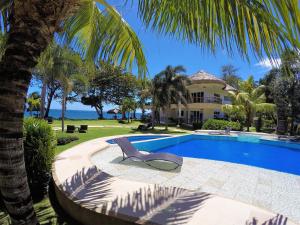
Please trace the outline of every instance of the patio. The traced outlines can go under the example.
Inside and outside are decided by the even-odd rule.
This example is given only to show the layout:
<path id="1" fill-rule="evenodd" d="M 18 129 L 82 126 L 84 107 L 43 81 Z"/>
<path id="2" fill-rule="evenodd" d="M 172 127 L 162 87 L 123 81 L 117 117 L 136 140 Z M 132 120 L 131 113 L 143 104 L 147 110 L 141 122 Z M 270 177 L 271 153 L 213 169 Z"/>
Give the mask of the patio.
<path id="1" fill-rule="evenodd" d="M 261 224 L 265 223 L 278 224 L 297 224 L 287 219 L 286 215 L 293 221 L 300 221 L 299 215 L 300 195 L 299 191 L 300 183 L 300 177 L 246 166 L 214 161 L 184 158 L 184 164 L 180 171 L 166 172 L 152 169 L 137 162 L 126 161 L 121 164 L 117 163 L 122 155 L 117 146 L 110 146 L 105 141 L 105 137 L 83 143 L 64 152 L 57 157 L 53 165 L 53 175 L 56 187 L 56 195 L 62 207 L 76 219 L 85 224 L 98 224 L 105 221 L 109 224 L 129 224 L 133 222 L 137 224 L 198 224 L 197 221 L 202 221 L 202 224 L 250 224 Z"/>

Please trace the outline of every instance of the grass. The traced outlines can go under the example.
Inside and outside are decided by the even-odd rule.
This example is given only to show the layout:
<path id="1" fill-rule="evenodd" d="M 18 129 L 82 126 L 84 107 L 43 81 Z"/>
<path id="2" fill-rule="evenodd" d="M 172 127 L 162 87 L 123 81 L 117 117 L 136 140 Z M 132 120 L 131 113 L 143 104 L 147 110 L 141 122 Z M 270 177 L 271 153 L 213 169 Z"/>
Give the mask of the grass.
<path id="1" fill-rule="evenodd" d="M 46 198 L 41 201 L 35 204 L 34 205 L 35 211 L 39 220 L 41 225 L 61 225 L 66 224 L 65 222 L 61 221 L 61 220 L 56 214 L 54 210 L 51 206 L 50 202 L 48 198 Z M 0 224 L 3 225 L 8 225 L 10 224 L 10 220 L 7 214 L 0 212 Z"/>
<path id="2" fill-rule="evenodd" d="M 124 124 L 122 123 L 120 123 L 116 120 L 73 120 L 67 119 L 69 120 L 65 120 L 65 126 L 68 125 L 73 125 L 78 126 L 86 124 L 86 125 L 93 126 L 122 126 L 137 127 L 137 126 L 142 123 L 139 121 L 133 121 L 129 123 L 126 123 L 128 122 L 124 120 Z M 52 124 L 53 127 L 61 127 L 61 120 L 54 120 Z"/>
<path id="3" fill-rule="evenodd" d="M 56 131 L 57 136 L 66 136 L 70 135 L 71 136 L 75 136 L 79 137 L 79 140 L 77 140 L 65 145 L 57 146 L 56 150 L 56 154 L 58 154 L 65 150 L 83 142 L 93 139 L 102 137 L 118 135 L 127 134 L 140 134 L 144 133 L 163 134 L 182 134 L 186 133 L 185 131 L 181 130 L 173 130 L 171 129 L 167 131 L 162 129 L 158 129 L 150 130 L 142 132 L 140 131 L 136 131 L 132 129 L 127 127 L 113 128 L 108 127 L 105 127 L 101 128 L 89 128 L 87 133 L 79 133 L 67 134 L 60 131 Z"/>

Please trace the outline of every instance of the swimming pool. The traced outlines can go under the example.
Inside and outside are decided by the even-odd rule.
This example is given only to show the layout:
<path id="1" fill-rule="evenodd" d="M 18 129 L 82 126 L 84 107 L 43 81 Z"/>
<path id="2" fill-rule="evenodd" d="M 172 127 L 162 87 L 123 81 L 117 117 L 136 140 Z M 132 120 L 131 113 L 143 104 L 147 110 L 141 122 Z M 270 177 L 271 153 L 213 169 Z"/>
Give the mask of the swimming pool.
<path id="1" fill-rule="evenodd" d="M 219 136 L 198 135 L 186 135 L 179 137 L 175 137 L 145 142 L 136 143 L 134 144 L 138 149 L 153 152 L 166 152 L 171 153 L 185 157 L 199 158 L 223 161 L 259 167 L 293 174 L 300 175 L 300 144 L 280 141 L 263 140 L 258 137 L 249 137 L 245 136 L 241 137 Z"/>
<path id="2" fill-rule="evenodd" d="M 148 140 L 157 139 L 161 138 L 170 137 L 169 135 L 139 135 L 137 136 L 127 136 L 128 140 L 131 142 L 140 141 L 144 141 Z M 115 143 L 114 139 L 110 139 L 110 140 L 105 141 L 111 144 L 115 144 Z"/>

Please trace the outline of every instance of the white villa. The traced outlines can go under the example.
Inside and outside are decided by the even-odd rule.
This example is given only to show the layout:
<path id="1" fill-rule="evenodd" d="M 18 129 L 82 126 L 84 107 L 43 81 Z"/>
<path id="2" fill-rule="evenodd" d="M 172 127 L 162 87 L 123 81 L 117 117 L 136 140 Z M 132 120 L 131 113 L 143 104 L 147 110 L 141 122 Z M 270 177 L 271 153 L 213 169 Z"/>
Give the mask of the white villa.
<path id="1" fill-rule="evenodd" d="M 179 103 L 177 104 L 172 104 L 171 107 L 165 115 L 161 110 L 160 115 L 160 120 L 164 122 L 167 115 L 168 118 L 179 119 L 184 123 L 191 124 L 195 122 L 199 122 L 204 121 L 210 118 L 223 118 L 224 116 L 221 110 L 223 104 L 231 104 L 231 101 L 229 97 L 228 91 L 234 91 L 235 89 L 226 83 L 222 80 L 211 74 L 207 73 L 203 71 L 200 71 L 195 74 L 190 76 L 191 83 L 187 86 L 190 96 L 187 106 Z"/>

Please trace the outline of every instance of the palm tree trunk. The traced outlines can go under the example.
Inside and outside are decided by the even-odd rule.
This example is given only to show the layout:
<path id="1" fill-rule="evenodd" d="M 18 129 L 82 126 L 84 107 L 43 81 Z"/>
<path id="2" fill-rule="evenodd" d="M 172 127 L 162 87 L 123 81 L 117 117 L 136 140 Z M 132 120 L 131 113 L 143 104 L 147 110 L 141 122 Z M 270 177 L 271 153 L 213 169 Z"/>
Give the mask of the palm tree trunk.
<path id="1" fill-rule="evenodd" d="M 165 118 L 165 130 L 168 130 L 168 116 L 166 111 L 164 112 Z"/>
<path id="2" fill-rule="evenodd" d="M 34 211 L 25 167 L 23 143 L 23 121 L 25 100 L 32 75 L 31 70 L 37 64 L 37 60 L 41 53 L 45 49 L 52 39 L 54 33 L 63 20 L 70 12 L 73 8 L 70 0 L 57 0 L 49 1 L 27 0 L 14 0 L 11 7 L 10 14 L 9 32 L 5 52 L 0 63 L 0 166 L 0 189 L 2 197 L 13 224 L 24 225 L 34 225 L 39 224 Z"/>
<path id="3" fill-rule="evenodd" d="M 61 127 L 63 133 L 64 131 L 64 120 L 65 116 L 66 104 L 66 92 L 65 90 L 63 91 L 62 102 L 61 117 Z"/>
<path id="4" fill-rule="evenodd" d="M 50 91 L 48 94 L 47 100 L 47 104 L 44 116 L 44 118 L 48 118 L 49 117 L 49 113 L 53 97 L 54 97 L 55 91 Z"/>
<path id="5" fill-rule="evenodd" d="M 43 82 L 42 86 L 41 95 L 40 112 L 40 118 L 44 118 L 45 114 L 45 103 L 46 93 L 47 87 L 46 78 L 43 78 Z"/>
<path id="6" fill-rule="evenodd" d="M 153 130 L 154 129 L 155 117 L 155 108 L 153 107 L 152 106 L 151 115 L 152 129 Z"/>

